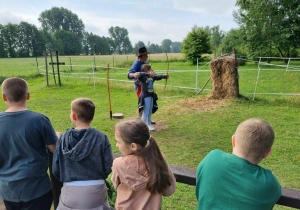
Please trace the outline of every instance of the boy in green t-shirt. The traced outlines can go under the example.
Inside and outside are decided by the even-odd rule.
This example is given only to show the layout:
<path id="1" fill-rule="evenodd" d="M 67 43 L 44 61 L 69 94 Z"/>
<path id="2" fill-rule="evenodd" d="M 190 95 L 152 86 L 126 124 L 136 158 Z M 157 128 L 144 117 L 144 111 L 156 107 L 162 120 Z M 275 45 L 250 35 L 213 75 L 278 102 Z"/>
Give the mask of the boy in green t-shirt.
<path id="1" fill-rule="evenodd" d="M 262 210 L 272 209 L 275 204 L 281 196 L 281 188 L 279 183 L 270 170 L 261 167 L 257 165 L 271 153 L 274 140 L 274 132 L 272 127 L 265 121 L 261 119 L 252 118 L 241 123 L 232 137 L 232 143 L 233 149 L 232 154 L 225 153 L 219 150 L 212 150 L 200 163 L 197 170 L 196 185 L 196 195 L 198 202 L 197 209 L 241 209 L 245 210 L 249 209 Z"/>

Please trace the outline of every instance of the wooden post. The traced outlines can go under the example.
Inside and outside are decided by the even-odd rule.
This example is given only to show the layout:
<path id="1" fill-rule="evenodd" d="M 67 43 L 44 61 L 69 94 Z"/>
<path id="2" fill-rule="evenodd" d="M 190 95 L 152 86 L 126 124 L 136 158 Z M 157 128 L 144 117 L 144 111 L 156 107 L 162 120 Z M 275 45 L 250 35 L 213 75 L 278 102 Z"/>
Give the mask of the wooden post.
<path id="1" fill-rule="evenodd" d="M 114 55 L 113 57 L 113 68 L 114 66 Z"/>
<path id="2" fill-rule="evenodd" d="M 60 74 L 59 69 L 59 62 L 58 55 L 58 51 L 56 51 L 56 55 L 57 65 L 58 79 L 60 88 L 61 86 Z"/>
<path id="3" fill-rule="evenodd" d="M 112 116 L 111 101 L 110 97 L 109 82 L 109 63 L 107 66 L 107 84 L 108 90 L 109 100 L 110 114 L 110 118 L 112 121 Z"/>
<path id="4" fill-rule="evenodd" d="M 56 81 L 54 67 L 53 60 L 51 50 L 50 52 L 51 64 L 53 73 L 54 81 L 56 85 Z"/>
<path id="5" fill-rule="evenodd" d="M 236 76 L 237 74 L 236 78 L 237 92 L 238 97 L 239 95 L 239 78 L 238 69 L 238 65 L 237 52 L 235 48 L 233 48 L 234 58 L 235 58 L 236 70 Z"/>
<path id="6" fill-rule="evenodd" d="M 48 74 L 48 70 L 47 57 L 47 53 L 45 50 L 45 57 L 46 71 L 46 76 L 47 86 L 49 86 Z"/>

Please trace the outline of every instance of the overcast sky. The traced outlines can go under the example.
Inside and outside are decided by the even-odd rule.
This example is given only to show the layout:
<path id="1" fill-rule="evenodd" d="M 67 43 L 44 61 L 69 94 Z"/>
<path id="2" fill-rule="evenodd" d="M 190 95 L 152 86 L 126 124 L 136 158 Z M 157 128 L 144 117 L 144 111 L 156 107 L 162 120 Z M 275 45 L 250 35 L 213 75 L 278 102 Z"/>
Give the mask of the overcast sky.
<path id="1" fill-rule="evenodd" d="M 222 31 L 228 31 L 232 28 L 237 28 L 237 24 L 233 20 L 232 12 L 235 8 L 235 4 L 236 0 L 80 0 L 0 0 L 0 24 L 5 25 L 9 23 L 19 24 L 22 20 L 40 27 L 38 20 L 40 13 L 53 7 L 63 7 L 75 13 L 83 21 L 86 31 L 101 36 L 109 37 L 108 30 L 111 26 L 125 27 L 128 31 L 130 40 L 133 45 L 139 41 L 143 41 L 145 44 L 150 43 L 160 44 L 163 39 L 182 42 L 194 25 L 201 27 L 209 26 L 211 27 L 219 25 Z"/>

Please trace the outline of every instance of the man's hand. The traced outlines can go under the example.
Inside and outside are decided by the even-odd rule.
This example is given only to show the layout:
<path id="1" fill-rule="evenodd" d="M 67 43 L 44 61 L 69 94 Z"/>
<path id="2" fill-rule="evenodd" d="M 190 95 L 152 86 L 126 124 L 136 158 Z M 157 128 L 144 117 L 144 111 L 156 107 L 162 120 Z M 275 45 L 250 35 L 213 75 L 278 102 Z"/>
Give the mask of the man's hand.
<path id="1" fill-rule="evenodd" d="M 140 76 L 139 72 L 137 72 L 132 75 L 134 78 L 139 78 Z"/>
<path id="2" fill-rule="evenodd" d="M 166 73 L 164 78 L 167 79 L 169 78 L 169 75 Z"/>

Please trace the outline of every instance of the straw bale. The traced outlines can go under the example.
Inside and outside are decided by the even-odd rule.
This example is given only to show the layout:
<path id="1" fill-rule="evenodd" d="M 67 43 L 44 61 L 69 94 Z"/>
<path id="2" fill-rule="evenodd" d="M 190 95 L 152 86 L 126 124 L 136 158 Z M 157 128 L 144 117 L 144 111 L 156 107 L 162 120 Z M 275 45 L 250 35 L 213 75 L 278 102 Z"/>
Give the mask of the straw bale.
<path id="1" fill-rule="evenodd" d="M 212 89 L 211 93 L 213 98 L 216 99 L 227 99 L 234 98 L 238 97 L 239 93 L 238 84 L 238 74 L 236 66 L 237 66 L 235 59 L 236 58 L 230 57 L 219 57 L 221 58 L 217 58 L 210 62 L 211 75 L 212 81 Z"/>

